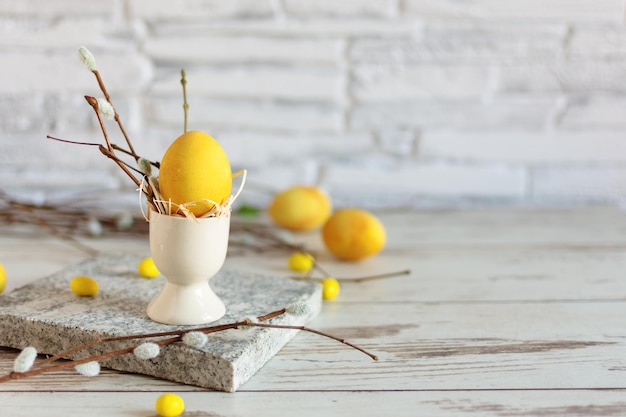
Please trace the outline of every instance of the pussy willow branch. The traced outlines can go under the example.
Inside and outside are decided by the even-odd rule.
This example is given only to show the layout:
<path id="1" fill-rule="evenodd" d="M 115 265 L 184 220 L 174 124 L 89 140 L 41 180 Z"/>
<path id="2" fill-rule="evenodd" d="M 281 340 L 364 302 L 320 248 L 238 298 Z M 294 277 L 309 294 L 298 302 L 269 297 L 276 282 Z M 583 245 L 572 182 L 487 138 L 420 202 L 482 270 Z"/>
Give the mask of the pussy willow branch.
<path id="1" fill-rule="evenodd" d="M 184 123 L 184 128 L 183 133 L 187 133 L 188 123 L 188 114 L 189 106 L 187 100 L 187 88 L 186 90 L 187 83 L 185 71 L 184 69 L 181 69 L 181 80 L 180 80 L 182 88 L 183 98 Z"/>
<path id="2" fill-rule="evenodd" d="M 92 71 L 92 72 L 96 78 L 100 89 L 108 102 L 112 105 L 115 113 L 114 118 L 122 134 L 125 139 L 129 149 L 128 153 L 135 158 L 136 162 L 139 158 L 134 149 L 131 141 L 125 129 L 117 111 L 115 109 L 111 100 L 110 96 L 101 76 L 98 70 L 96 69 Z"/>
<path id="3" fill-rule="evenodd" d="M 108 136 L 106 128 L 103 122 L 99 111 L 97 99 L 91 96 L 84 96 L 84 97 L 94 111 L 98 120 L 101 131 L 102 132 L 108 149 L 113 152 L 112 146 Z"/>
<path id="4" fill-rule="evenodd" d="M 9 201 L 8 204 L 12 207 L 17 209 L 22 213 L 25 211 L 29 213 L 28 217 L 34 220 L 37 225 L 46 229 L 54 236 L 67 242 L 76 248 L 92 256 L 98 255 L 99 251 L 81 242 L 73 236 L 59 230 L 46 219 L 38 215 L 31 205 L 23 204 L 13 201 Z M 19 215 L 23 217 L 23 214 Z"/>
<path id="5" fill-rule="evenodd" d="M 244 225 L 239 230 L 245 233 L 253 234 L 265 241 L 262 242 L 263 246 L 268 244 L 276 248 L 290 250 L 298 252 L 307 252 L 306 248 L 302 245 L 288 242 L 269 227 L 261 227 L 258 225 Z M 343 282 L 356 283 L 400 276 L 410 274 L 409 268 L 404 270 L 391 272 L 367 276 L 357 277 L 343 277 L 341 278 L 335 277 L 338 281 Z M 303 276 L 291 276 L 290 278 L 298 280 L 306 280 L 319 281 L 322 279 L 312 278 L 310 274 L 316 270 L 326 277 L 333 276 L 326 271 L 314 257 L 312 268 Z M 235 224 L 233 229 L 237 230 Z"/>
<path id="6" fill-rule="evenodd" d="M 183 335 L 186 333 L 193 331 L 200 331 L 207 334 L 235 328 L 232 326 L 242 325 L 242 323 L 249 323 L 248 320 L 238 322 L 184 330 L 175 330 L 171 331 L 150 333 L 135 335 L 118 336 L 106 338 L 98 338 L 84 344 L 59 353 L 41 362 L 42 363 L 58 360 L 69 355 L 88 348 L 103 342 L 121 341 L 160 337 L 178 335 Z M 285 308 L 257 317 L 258 322 L 266 321 L 284 314 L 286 310 Z"/>
<path id="7" fill-rule="evenodd" d="M 335 280 L 345 283 L 359 283 L 369 281 L 396 277 L 409 274 L 412 272 L 408 269 L 404 270 L 384 273 L 366 276 L 356 277 L 336 277 Z M 297 280 L 301 280 L 308 281 L 306 280 L 320 280 L 309 276 L 291 276 L 290 278 Z"/>
<path id="8" fill-rule="evenodd" d="M 110 231 L 116 233 L 122 233 L 138 235 L 144 235 L 148 233 L 147 224 L 141 216 L 132 217 L 132 222 L 130 226 L 120 229 L 118 223 L 121 215 L 113 213 L 109 214 L 96 212 L 91 208 L 80 208 L 79 206 L 87 201 L 79 198 L 74 197 L 57 205 L 48 203 L 36 204 L 14 199 L 0 189 L 0 224 L 25 224 L 43 226 L 37 219 L 44 221 L 62 235 L 67 236 L 67 240 L 81 235 L 81 226 L 91 219 L 96 219 L 103 227 L 103 232 Z M 22 210 L 28 211 L 30 215 L 24 217 Z"/>
<path id="9" fill-rule="evenodd" d="M 334 340 L 365 354 L 374 360 L 378 360 L 377 356 L 346 340 L 305 326 L 297 326 L 274 324 L 264 322 L 284 314 L 287 310 L 283 308 L 258 317 L 258 323 L 248 319 L 225 324 L 181 330 L 104 338 L 98 339 L 59 353 L 39 363 L 37 368 L 24 372 L 12 372 L 0 378 L 1 383 L 74 367 L 81 364 L 96 361 L 100 361 L 130 353 L 135 349 L 135 345 L 128 347 L 51 365 L 43 366 L 69 355 L 106 342 L 166 337 L 152 342 L 158 345 L 164 346 L 181 341 L 184 335 L 191 332 L 201 332 L 206 334 L 215 333 L 244 326 L 263 328 L 304 331 Z"/>
<path id="10" fill-rule="evenodd" d="M 127 155 L 134 157 L 139 160 L 140 156 L 119 146 L 114 143 L 111 143 L 112 148 L 117 151 L 121 152 Z M 145 159 L 151 164 L 151 165 L 157 168 L 160 168 L 160 162 L 158 161 L 153 161 Z"/>
<path id="11" fill-rule="evenodd" d="M 95 112 L 97 118 L 107 146 L 105 149 L 103 146 L 99 146 L 100 151 L 106 156 L 113 160 L 122 170 L 135 184 L 138 187 L 145 193 L 149 203 L 153 206 L 154 192 L 149 182 L 146 182 L 144 186 L 130 171 L 125 163 L 116 156 L 113 148 L 108 136 L 107 131 L 99 111 L 97 101 L 94 97 L 88 96 L 84 96 Z"/>
<path id="12" fill-rule="evenodd" d="M 118 157 L 113 150 L 117 150 L 130 156 L 137 156 L 130 153 L 129 151 L 122 148 L 114 143 L 110 143 L 111 150 L 104 147 L 101 143 L 68 140 L 48 135 L 47 134 L 46 138 L 57 141 L 79 145 L 90 146 L 94 146 L 99 147 L 100 152 L 117 163 L 121 163 L 131 170 L 141 175 L 145 175 L 142 172 Z M 151 165 L 157 168 L 161 167 L 160 166 L 160 162 L 148 161 Z"/>
<path id="13" fill-rule="evenodd" d="M 272 324 L 260 323 L 253 323 L 252 326 L 260 327 L 265 328 L 284 329 L 288 329 L 299 330 L 304 331 L 322 336 L 328 338 L 332 339 L 350 347 L 359 351 L 363 353 L 371 358 L 376 361 L 379 359 L 378 356 L 371 353 L 358 346 L 353 344 L 345 339 L 334 336 L 311 328 L 304 326 L 277 325 Z"/>

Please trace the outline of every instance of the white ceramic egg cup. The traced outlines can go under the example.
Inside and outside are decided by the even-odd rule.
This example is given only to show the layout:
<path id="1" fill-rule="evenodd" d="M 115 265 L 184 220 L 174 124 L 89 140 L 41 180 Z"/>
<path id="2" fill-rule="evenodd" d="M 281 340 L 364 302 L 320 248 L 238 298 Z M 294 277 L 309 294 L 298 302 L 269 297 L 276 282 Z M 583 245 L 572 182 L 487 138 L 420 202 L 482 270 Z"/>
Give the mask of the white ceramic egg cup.
<path id="1" fill-rule="evenodd" d="M 193 325 L 210 323 L 219 319 L 226 313 L 225 305 L 209 286 L 209 280 L 222 268 L 226 255 L 229 235 L 230 215 L 225 215 L 214 217 L 193 219 L 179 216 L 165 215 L 151 210 L 149 220 L 149 236 L 151 253 L 156 266 L 165 277 L 167 281 L 161 291 L 148 305 L 147 314 L 152 320 L 165 324 L 180 325 Z"/>

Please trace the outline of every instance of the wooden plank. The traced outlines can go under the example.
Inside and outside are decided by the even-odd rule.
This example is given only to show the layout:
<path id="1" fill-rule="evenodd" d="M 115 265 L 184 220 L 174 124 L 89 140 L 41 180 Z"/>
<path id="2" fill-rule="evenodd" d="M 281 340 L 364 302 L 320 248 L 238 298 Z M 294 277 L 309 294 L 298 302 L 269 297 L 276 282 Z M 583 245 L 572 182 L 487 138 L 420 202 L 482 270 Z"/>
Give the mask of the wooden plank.
<path id="1" fill-rule="evenodd" d="M 332 341 L 302 332 L 235 394 L 222 394 L 146 377 L 105 370 L 97 378 L 88 378 L 66 371 L 0 385 L 0 414 L 19 417 L 63 414 L 89 416 L 155 415 L 152 408 L 158 392 L 178 391 L 185 399 L 189 416 L 238 415 L 297 415 L 496 416 L 558 415 L 569 416 L 621 416 L 626 408 L 626 371 L 623 320 L 626 315 L 626 281 L 622 277 L 626 264 L 626 217 L 621 210 L 600 208 L 563 210 L 462 210 L 380 214 L 389 234 L 389 242 L 383 254 L 359 264 L 337 262 L 324 251 L 317 232 L 296 236 L 319 253 L 324 266 L 335 276 L 358 276 L 411 267 L 412 275 L 360 284 L 344 284 L 339 299 L 324 304 L 323 312 L 311 326 L 344 337 L 380 355 L 379 363 Z M 0 255 L 9 275 L 9 287 L 23 284 L 84 259 L 87 255 L 54 239 L 7 233 L 0 233 Z M 287 253 L 251 254 L 229 257 L 226 267 L 271 274 L 281 278 L 291 274 L 285 267 Z M 87 242 L 104 251 L 120 250 L 129 253 L 148 253 L 145 237 L 91 240 Z M 0 348 L 0 373 L 10 372 L 16 351 Z"/>
<path id="2" fill-rule="evenodd" d="M 463 245 L 476 246 L 531 245 L 536 246 L 571 245 L 597 245 L 601 246 L 626 244 L 626 213 L 616 208 L 598 207 L 600 208 L 570 209 L 484 209 L 442 210 L 390 213 L 381 217 L 389 232 L 389 244 L 387 248 L 394 251 L 410 248 Z"/>
<path id="3" fill-rule="evenodd" d="M 4 266 L 7 273 L 7 281 L 6 292 L 27 284 L 41 278 L 52 274 L 72 265 L 87 259 L 92 256 L 66 242 L 48 235 L 37 229 L 24 232 L 17 232 L 5 226 L 0 229 L 0 261 Z M 118 252 L 149 256 L 149 246 L 147 238 L 124 237 L 120 238 L 83 238 L 79 239 L 90 247 L 103 253 Z"/>
<path id="4" fill-rule="evenodd" d="M 525 391 L 489 390 L 468 392 L 447 391 L 401 392 L 305 392 L 261 393 L 178 392 L 185 402 L 185 416 L 203 417 L 244 416 L 271 417 L 293 415 L 304 416 L 357 416 L 368 417 L 393 416 L 400 417 L 429 416 L 433 417 L 450 416 L 512 417 L 533 416 L 601 417 L 606 416 L 621 416 L 626 408 L 625 391 L 587 390 Z M 3 415 L 18 417 L 73 415 L 85 417 L 100 417 L 155 416 L 154 403 L 161 392 L 61 393 L 41 393 L 22 392 L 18 393 L 0 393 Z"/>
<path id="5" fill-rule="evenodd" d="M 347 302 L 443 302 L 516 301 L 601 300 L 626 299 L 626 281 L 623 276 L 626 266 L 626 247 L 610 248 L 553 248 L 549 249 L 528 247 L 514 248 L 506 246 L 486 249 L 484 247 L 422 248 L 402 253 L 386 253 L 359 263 L 348 263 L 325 259 L 319 261 L 325 270 L 334 276 L 353 278 L 409 269 L 411 274 L 392 278 L 359 283 L 344 282 L 339 300 Z M 266 273 L 282 277 L 294 275 L 286 266 L 286 255 L 263 258 L 255 257 L 234 257 L 228 261 L 227 266 L 250 272 L 262 270 Z"/>
<path id="6" fill-rule="evenodd" d="M 340 297 L 341 301 L 380 301 L 399 302 L 458 301 L 583 300 L 626 299 L 626 284 L 622 271 L 626 271 L 626 247 L 553 248 L 549 249 L 528 247 L 516 248 L 507 247 L 490 249 L 461 247 L 432 249 L 426 248 L 400 253 L 386 253 L 360 263 L 338 262 L 327 257 L 321 260 L 325 270 L 337 277 L 360 277 L 407 269 L 411 269 L 411 274 L 395 278 L 359 283 L 345 283 Z M 42 255 L 34 256 L 26 252 L 27 243 L 14 243 L 10 252 L 2 247 L 3 263 L 8 273 L 7 291 L 59 270 L 88 257 L 65 247 L 43 246 Z M 259 272 L 285 278 L 295 274 L 286 267 L 288 252 L 283 255 L 261 256 L 255 255 L 229 256 L 224 267 L 249 272 Z M 138 241 L 121 241 L 116 248 L 127 253 L 149 255 Z"/>
<path id="7" fill-rule="evenodd" d="M 570 303 L 399 304 L 395 303 L 338 303 L 325 305 L 324 311 L 310 326 L 348 339 L 379 355 L 381 361 L 375 362 L 362 354 L 336 342 L 315 335 L 300 333 L 239 390 L 246 391 L 337 390 L 464 390 L 505 389 L 626 389 L 626 366 L 623 361 L 626 339 L 623 328 L 623 318 L 626 314 L 626 302 Z M 0 390 L 19 391 L 23 389 L 44 391 L 51 390 L 112 389 L 143 390 L 145 386 L 143 379 L 110 376 L 108 381 L 89 380 L 72 374 L 57 380 L 57 387 L 49 376 L 0 385 Z M 0 370 L 5 373 L 11 369 L 11 354 L 0 357 Z"/>
<path id="8" fill-rule="evenodd" d="M 350 286 L 351 300 L 399 301 L 414 300 L 519 300 L 521 296 L 534 300 L 623 298 L 626 293 L 618 272 L 623 270 L 626 256 L 626 214 L 613 208 L 592 210 L 503 210 L 447 211 L 381 214 L 389 232 L 388 246 L 381 255 L 358 263 L 337 262 L 324 250 L 318 232 L 297 235 L 296 239 L 308 243 L 319 255 L 320 261 L 330 273 L 339 277 L 354 277 L 407 269 L 412 269 L 412 276 L 371 285 Z M 85 259 L 88 255 L 50 237 L 37 237 L 36 257 L 33 253 L 33 235 L 13 235 L 3 232 L 0 236 L 0 252 L 9 276 L 7 291 Z M 292 274 L 286 267 L 288 252 L 283 254 L 232 256 L 227 260 L 226 267 L 284 276 Z M 104 252 L 116 250 L 148 256 L 147 237 L 83 239 L 86 243 Z M 582 292 L 581 285 L 591 283 Z"/>
<path id="9" fill-rule="evenodd" d="M 572 303 L 401 304 L 397 303 L 338 304 L 327 306 L 312 325 L 349 339 L 378 354 L 382 360 L 374 363 L 342 346 L 308 335 L 300 334 L 254 378 L 241 389 L 247 390 L 287 390 L 294 386 L 303 389 L 393 390 L 446 389 L 501 389 L 626 388 L 623 356 L 626 340 L 623 328 L 623 319 L 626 314 L 626 302 Z"/>

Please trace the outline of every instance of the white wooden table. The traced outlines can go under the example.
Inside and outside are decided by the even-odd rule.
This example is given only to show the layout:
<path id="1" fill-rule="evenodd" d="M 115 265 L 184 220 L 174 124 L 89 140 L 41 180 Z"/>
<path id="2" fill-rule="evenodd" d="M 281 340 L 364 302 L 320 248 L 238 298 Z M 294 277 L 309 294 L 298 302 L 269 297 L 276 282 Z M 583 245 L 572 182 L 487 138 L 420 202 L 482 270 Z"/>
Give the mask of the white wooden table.
<path id="1" fill-rule="evenodd" d="M 344 284 L 339 299 L 324 304 L 323 312 L 310 326 L 346 338 L 381 356 L 378 362 L 331 340 L 301 333 L 236 393 L 213 392 L 142 376 L 106 371 L 96 378 L 81 377 L 71 371 L 48 374 L 0 385 L 0 416 L 155 416 L 154 401 L 163 392 L 176 392 L 185 399 L 187 416 L 426 416 L 626 416 L 626 214 L 612 208 L 562 210 L 482 210 L 391 213 L 380 215 L 388 230 L 389 243 L 381 255 L 359 264 L 339 263 L 322 254 L 320 261 L 336 276 L 357 276 L 410 268 L 411 275 L 357 284 Z M 16 233 L 6 226 L 0 230 L 0 259 L 9 274 L 9 290 L 85 258 L 84 254 L 58 240 L 34 233 Z M 225 266 L 287 277 L 286 254 L 231 256 Z M 103 252 L 120 250 L 148 254 L 147 238 L 106 239 L 85 241 Z M 9 373 L 16 350 L 0 349 L 0 372 Z M 322 248 L 315 233 L 303 238 L 313 250 Z"/>

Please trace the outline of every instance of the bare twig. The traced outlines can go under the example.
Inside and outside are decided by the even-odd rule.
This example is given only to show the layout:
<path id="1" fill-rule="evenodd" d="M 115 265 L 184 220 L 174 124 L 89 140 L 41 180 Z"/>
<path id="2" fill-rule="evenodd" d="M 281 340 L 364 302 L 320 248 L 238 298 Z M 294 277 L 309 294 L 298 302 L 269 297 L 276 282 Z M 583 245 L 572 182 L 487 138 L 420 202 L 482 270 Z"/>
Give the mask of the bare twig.
<path id="1" fill-rule="evenodd" d="M 7 200 L 7 203 L 12 207 L 24 212 L 28 212 L 28 216 L 20 216 L 20 217 L 29 219 L 39 226 L 45 228 L 50 234 L 67 242 L 76 248 L 92 256 L 96 256 L 99 252 L 95 249 L 83 243 L 70 234 L 62 232 L 45 218 L 37 214 L 35 206 L 11 200 Z M 3 193 L 0 193 L 1 198 Z"/>
<path id="2" fill-rule="evenodd" d="M 125 149 L 114 143 L 110 144 L 113 148 L 115 150 L 136 158 L 136 159 L 141 158 L 140 156 L 133 153 L 132 152 Z M 160 168 L 160 162 L 158 161 L 151 161 L 146 159 L 151 165 L 157 168 Z"/>
<path id="3" fill-rule="evenodd" d="M 356 277 L 345 277 L 339 278 L 335 277 L 336 280 L 345 283 L 357 283 L 375 280 L 395 277 L 403 275 L 407 275 L 412 272 L 408 269 L 404 270 L 378 274 L 368 276 Z M 308 276 L 291 276 L 290 278 L 297 280 L 319 280 Z"/>
<path id="4" fill-rule="evenodd" d="M 187 100 L 187 91 L 186 89 L 187 83 L 185 71 L 184 69 L 181 69 L 181 82 L 183 95 L 183 99 L 184 121 L 184 131 L 182 132 L 186 133 L 187 132 L 188 124 L 188 112 L 189 106 Z"/>
<path id="5" fill-rule="evenodd" d="M 101 146 L 101 144 L 99 143 L 92 142 L 74 141 L 60 138 L 54 137 L 50 135 L 47 135 L 46 138 L 51 139 L 57 141 L 74 144 L 80 145 L 95 146 Z"/>
<path id="6" fill-rule="evenodd" d="M 93 109 L 95 113 L 97 118 L 106 143 L 108 149 L 113 153 L 113 149 L 103 122 L 99 111 L 97 99 L 91 96 L 84 96 L 86 100 L 90 105 Z"/>
<path id="7" fill-rule="evenodd" d="M 131 141 L 122 123 L 118 113 L 115 109 L 112 102 L 109 94 L 107 89 L 98 70 L 94 69 L 92 72 L 95 76 L 98 83 L 100 89 L 104 95 L 106 100 L 112 105 L 115 112 L 114 116 L 114 120 L 115 120 L 128 145 L 129 149 L 129 154 L 133 156 L 137 162 L 139 158 L 134 149 Z"/>
<path id="8" fill-rule="evenodd" d="M 89 96 L 85 96 L 86 101 L 90 104 L 93 109 L 95 113 L 97 118 L 106 143 L 106 148 L 100 146 L 100 151 L 105 155 L 114 160 L 117 164 L 138 187 L 141 185 L 140 181 L 132 174 L 126 165 L 120 159 L 116 157 L 105 127 L 98 109 L 98 105 L 97 100 L 93 97 Z"/>
<path id="9" fill-rule="evenodd" d="M 288 329 L 299 330 L 319 335 L 339 342 L 363 353 L 371 358 L 376 361 L 378 361 L 378 356 L 373 354 L 358 346 L 344 339 L 304 326 L 279 325 L 263 323 L 251 323 L 250 326 L 260 327 L 265 328 L 284 329 Z"/>

